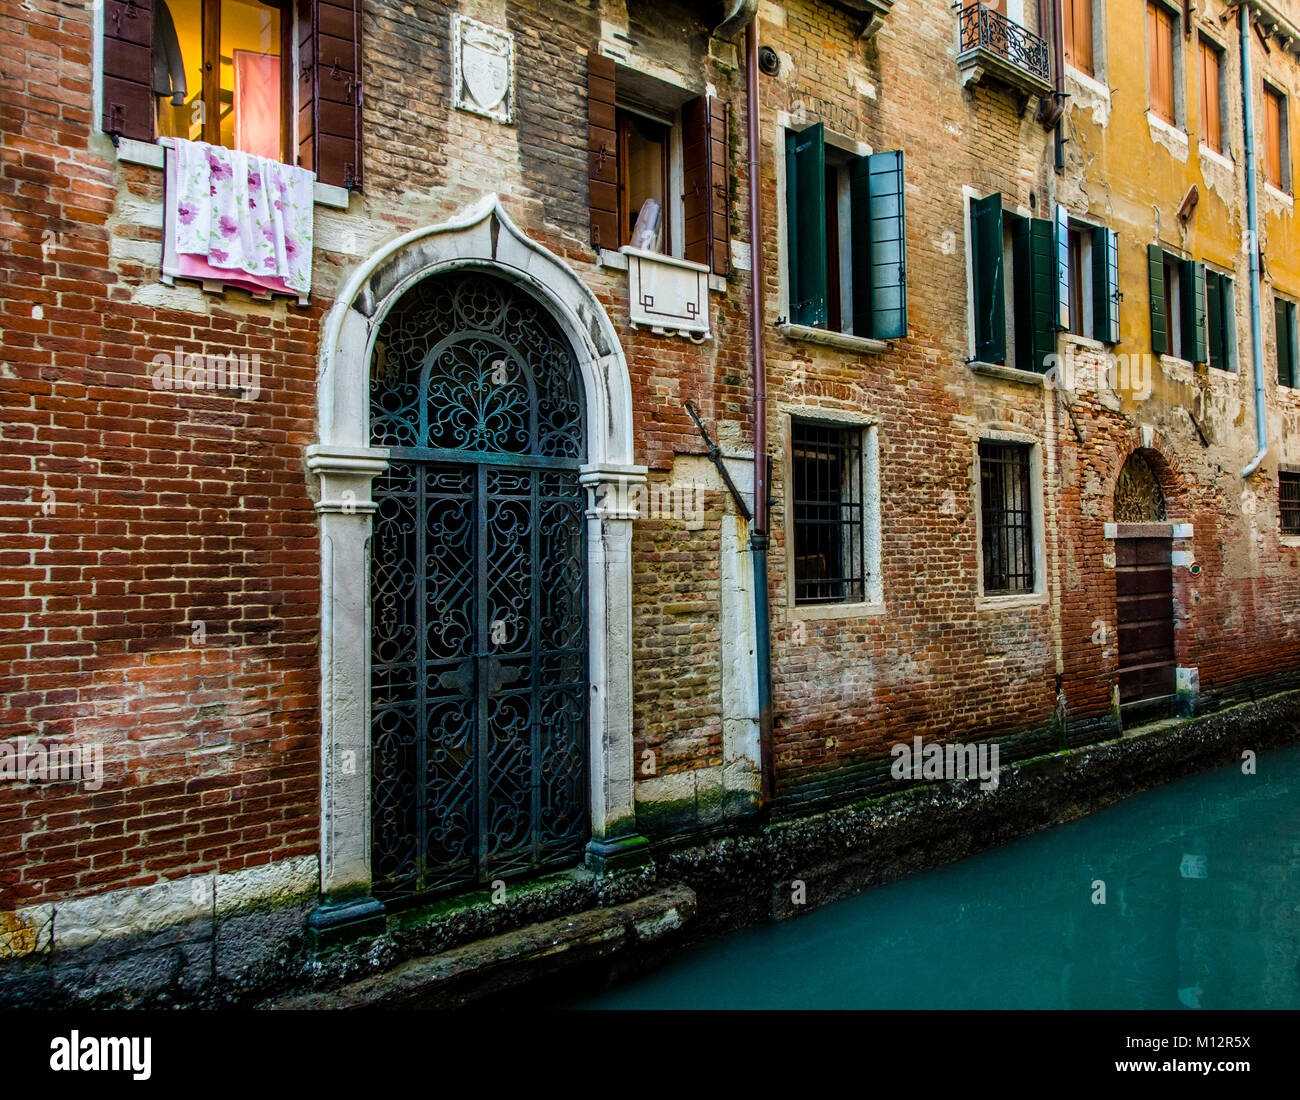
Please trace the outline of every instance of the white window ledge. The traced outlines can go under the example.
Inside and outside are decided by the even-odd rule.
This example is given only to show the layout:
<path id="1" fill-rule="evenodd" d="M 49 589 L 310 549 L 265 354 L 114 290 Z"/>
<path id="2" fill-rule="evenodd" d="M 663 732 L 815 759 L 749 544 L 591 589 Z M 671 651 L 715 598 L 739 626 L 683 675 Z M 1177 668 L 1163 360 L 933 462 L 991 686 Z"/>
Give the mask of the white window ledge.
<path id="1" fill-rule="evenodd" d="M 1294 206 L 1294 200 L 1292 195 L 1279 189 L 1272 184 L 1265 181 L 1265 190 L 1268 195 L 1283 205 L 1289 210 L 1293 210 Z"/>
<path id="2" fill-rule="evenodd" d="M 626 271 L 629 265 L 626 252 L 622 250 L 618 251 L 602 248 L 598 252 L 597 262 L 599 266 L 606 267 L 612 270 Z M 710 292 L 725 293 L 728 288 L 728 282 L 726 277 L 710 273 L 709 278 Z M 663 257 L 672 260 L 677 259 L 673 257 Z M 678 261 L 684 264 L 688 261 Z"/>
<path id="3" fill-rule="evenodd" d="M 1007 611 L 1044 605 L 1047 601 L 1047 592 L 1034 592 L 1032 593 L 1017 593 L 1001 595 L 982 595 L 976 598 L 976 610 L 981 611 Z"/>
<path id="4" fill-rule="evenodd" d="M 986 376 L 1033 386 L 1043 386 L 1045 382 L 1045 375 L 1036 372 L 1026 371 L 996 363 L 989 363 L 977 360 L 972 360 L 969 365 L 972 372 Z"/>
<path id="5" fill-rule="evenodd" d="M 132 139 L 121 138 L 117 148 L 118 161 L 152 167 L 163 170 L 165 151 L 162 145 L 144 142 Z M 314 185 L 314 200 L 317 205 L 343 210 L 348 208 L 350 193 L 347 189 L 333 185 L 325 184 L 316 181 Z"/>
<path id="6" fill-rule="evenodd" d="M 1186 130 L 1167 121 L 1149 109 L 1145 114 L 1150 127 L 1160 132 L 1176 143 L 1184 147 L 1189 147 L 1189 138 Z"/>
<path id="7" fill-rule="evenodd" d="M 1068 331 L 1064 331 L 1060 334 L 1064 341 L 1082 348 L 1097 351 L 1104 351 L 1106 347 L 1105 342 L 1097 339 Z"/>
<path id="8" fill-rule="evenodd" d="M 870 602 L 814 604 L 793 604 L 788 607 L 788 614 L 790 621 L 818 621 L 867 617 L 885 614 L 886 607 L 883 601 Z"/>
<path id="9" fill-rule="evenodd" d="M 1203 143 L 1198 143 L 1198 150 L 1201 157 L 1226 169 L 1231 170 L 1235 170 L 1235 161 L 1230 157 L 1222 153 L 1216 151 Z"/>
<path id="10" fill-rule="evenodd" d="M 879 353 L 887 350 L 890 344 L 886 341 L 844 333 L 840 333 L 815 327 L 788 323 L 783 323 L 779 327 L 783 335 L 790 339 L 851 351 L 866 353 Z"/>
<path id="11" fill-rule="evenodd" d="M 1104 102 L 1105 106 L 1109 108 L 1111 100 L 1111 90 L 1108 84 L 1067 63 L 1066 72 L 1067 80 L 1074 82 Z"/>

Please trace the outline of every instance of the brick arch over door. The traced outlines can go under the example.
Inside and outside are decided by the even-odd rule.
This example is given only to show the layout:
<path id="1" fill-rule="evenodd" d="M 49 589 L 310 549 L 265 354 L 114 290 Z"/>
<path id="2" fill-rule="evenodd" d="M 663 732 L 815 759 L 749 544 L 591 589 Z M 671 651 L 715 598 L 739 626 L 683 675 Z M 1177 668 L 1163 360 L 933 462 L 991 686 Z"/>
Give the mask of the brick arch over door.
<path id="1" fill-rule="evenodd" d="M 319 479 L 322 585 L 321 662 L 321 893 L 326 907 L 370 894 L 369 599 L 365 581 L 373 509 L 371 480 L 387 467 L 388 451 L 370 446 L 369 403 L 370 365 L 379 324 L 410 286 L 431 275 L 458 270 L 479 270 L 522 287 L 550 313 L 572 346 L 585 391 L 588 458 L 580 477 L 588 492 L 588 525 L 591 839 L 587 859 L 597 869 L 637 858 L 646 842 L 635 831 L 631 688 L 631 541 L 633 512 L 624 506 L 630 485 L 644 480 L 645 469 L 633 463 L 631 381 L 617 333 L 597 299 L 567 264 L 525 236 L 511 220 L 493 194 L 444 224 L 416 230 L 387 244 L 349 276 L 325 321 L 319 358 L 317 443 L 307 449 L 307 469 Z"/>

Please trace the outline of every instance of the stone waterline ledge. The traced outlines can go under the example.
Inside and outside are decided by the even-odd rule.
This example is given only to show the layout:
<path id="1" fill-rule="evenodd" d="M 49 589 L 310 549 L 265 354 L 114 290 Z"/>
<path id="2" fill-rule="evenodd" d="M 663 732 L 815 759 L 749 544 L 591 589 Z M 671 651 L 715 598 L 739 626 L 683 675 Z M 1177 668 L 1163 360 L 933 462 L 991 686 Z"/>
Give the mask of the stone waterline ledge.
<path id="1" fill-rule="evenodd" d="M 311 957 L 302 923 L 315 895 L 249 893 L 246 906 L 60 950 L 59 906 L 54 906 L 54 935 L 22 958 L 0 961 L 0 1005 L 280 1005 L 292 998 L 316 1006 L 386 1002 L 454 1005 L 496 994 L 535 996 L 546 990 L 591 988 L 655 964 L 689 942 L 748 924 L 798 915 L 911 873 L 942 865 L 1052 825 L 1063 823 L 1172 780 L 1300 739 L 1300 689 L 1251 700 L 1249 684 L 1216 701 L 1221 709 L 1195 718 L 1173 719 L 1130 730 L 1116 739 L 1005 764 L 996 790 L 981 790 L 979 779 L 932 783 L 839 808 L 773 821 L 706 840 L 679 838 L 654 844 L 649 865 L 604 877 L 579 869 L 511 887 L 500 904 L 483 891 L 390 915 L 386 934 Z M 794 904 L 796 881 L 805 903 Z"/>

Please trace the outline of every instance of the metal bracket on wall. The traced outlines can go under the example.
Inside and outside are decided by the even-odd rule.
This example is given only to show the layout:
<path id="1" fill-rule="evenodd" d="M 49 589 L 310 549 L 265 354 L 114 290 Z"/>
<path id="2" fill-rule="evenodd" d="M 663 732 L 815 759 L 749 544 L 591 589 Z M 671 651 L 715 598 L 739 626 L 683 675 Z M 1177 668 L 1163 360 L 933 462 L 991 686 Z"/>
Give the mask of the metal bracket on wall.
<path id="1" fill-rule="evenodd" d="M 752 521 L 751 511 L 734 483 L 726 466 L 720 451 L 708 434 L 693 403 L 687 400 L 685 407 L 695 424 L 706 446 L 709 458 L 718 470 L 737 506 L 738 510 L 746 522 Z"/>

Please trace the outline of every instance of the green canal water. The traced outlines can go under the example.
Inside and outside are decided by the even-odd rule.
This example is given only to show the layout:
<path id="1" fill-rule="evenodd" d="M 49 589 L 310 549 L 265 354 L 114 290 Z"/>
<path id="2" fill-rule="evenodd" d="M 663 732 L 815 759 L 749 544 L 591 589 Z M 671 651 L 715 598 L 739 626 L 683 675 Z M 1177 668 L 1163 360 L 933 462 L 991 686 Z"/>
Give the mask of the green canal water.
<path id="1" fill-rule="evenodd" d="M 1300 745 L 1261 755 L 1252 776 L 1233 766 L 1176 782 L 1087 817 L 783 922 L 747 929 L 687 951 L 661 970 L 571 1006 L 586 1009 L 1179 1009 L 1300 1008 L 1300 750 Z M 1098 879 L 1105 884 L 1105 904 L 1093 903 Z"/>

